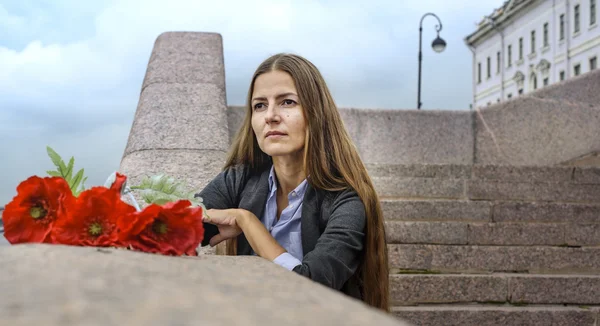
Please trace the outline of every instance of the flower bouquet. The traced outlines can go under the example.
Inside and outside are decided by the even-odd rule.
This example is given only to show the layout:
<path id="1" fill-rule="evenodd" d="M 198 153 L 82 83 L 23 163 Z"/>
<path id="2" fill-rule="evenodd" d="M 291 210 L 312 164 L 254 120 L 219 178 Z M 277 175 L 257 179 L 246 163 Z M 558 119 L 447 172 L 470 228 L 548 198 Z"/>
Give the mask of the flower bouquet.
<path id="1" fill-rule="evenodd" d="M 42 177 L 32 176 L 20 183 L 17 188 L 17 194 L 1 213 L 4 226 L 4 236 L 11 244 L 28 243 L 43 243 L 79 246 L 114 247 L 167 255 L 197 255 L 197 249 L 204 236 L 202 218 L 205 211 L 201 198 L 194 198 L 194 192 L 186 192 L 183 186 L 171 177 L 160 175 L 145 178 L 139 185 L 128 186 L 126 176 L 116 172 L 110 176 L 104 186 L 97 186 L 86 189 L 84 184 L 86 179 L 83 168 L 74 174 L 74 157 L 66 164 L 52 148 L 47 147 L 47 153 L 58 170 L 47 172 L 49 176 Z M 131 192 L 138 192 L 147 204 L 142 210 Z"/>

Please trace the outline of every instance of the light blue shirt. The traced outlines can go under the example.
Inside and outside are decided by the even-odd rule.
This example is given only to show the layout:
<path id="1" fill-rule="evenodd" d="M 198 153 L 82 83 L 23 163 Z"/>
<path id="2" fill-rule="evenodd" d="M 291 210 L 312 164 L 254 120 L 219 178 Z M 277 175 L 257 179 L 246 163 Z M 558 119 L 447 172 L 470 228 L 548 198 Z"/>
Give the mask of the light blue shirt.
<path id="1" fill-rule="evenodd" d="M 274 167 L 272 166 L 269 177 L 269 186 L 270 192 L 266 203 L 266 207 L 263 214 L 262 221 L 265 226 L 270 233 L 276 240 L 287 252 L 275 258 L 274 263 L 284 267 L 290 271 L 296 266 L 301 264 L 303 253 L 301 231 L 301 217 L 303 200 L 307 185 L 306 179 L 291 192 L 288 195 L 288 205 L 282 212 L 279 220 L 277 220 L 277 204 L 276 195 L 278 187 L 275 177 Z"/>

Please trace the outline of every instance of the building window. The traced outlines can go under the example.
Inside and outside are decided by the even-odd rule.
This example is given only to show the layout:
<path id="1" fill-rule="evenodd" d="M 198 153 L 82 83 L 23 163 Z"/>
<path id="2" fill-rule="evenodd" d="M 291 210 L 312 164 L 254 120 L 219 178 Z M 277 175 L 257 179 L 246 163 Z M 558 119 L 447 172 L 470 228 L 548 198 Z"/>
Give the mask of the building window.
<path id="1" fill-rule="evenodd" d="M 560 16 L 560 21 L 559 36 L 559 40 L 564 40 L 565 30 L 565 16 L 566 15 L 562 14 Z"/>
<path id="2" fill-rule="evenodd" d="M 578 33 L 580 30 L 580 5 L 575 5 L 574 10 L 574 33 Z"/>
<path id="3" fill-rule="evenodd" d="M 500 73 L 501 63 L 501 53 L 499 52 L 497 52 L 497 73 Z"/>
<path id="4" fill-rule="evenodd" d="M 548 86 L 549 82 L 549 78 L 544 78 L 543 80 L 543 84 L 544 86 Z"/>
<path id="5" fill-rule="evenodd" d="M 507 96 L 508 99 L 511 99 L 512 97 L 512 93 L 509 93 Z"/>
<path id="6" fill-rule="evenodd" d="M 590 67 L 590 71 L 593 70 L 595 70 L 597 67 L 597 57 L 594 57 L 589 60 Z"/>
<path id="7" fill-rule="evenodd" d="M 535 35 L 535 30 L 531 31 L 531 53 L 535 53 L 536 52 L 535 49 L 535 40 L 536 42 Z"/>
<path id="8" fill-rule="evenodd" d="M 564 81 L 565 79 L 565 71 L 560 71 L 559 76 L 560 81 Z"/>
<path id="9" fill-rule="evenodd" d="M 522 88 L 518 90 L 519 95 L 522 95 L 523 93 L 523 89 Z"/>
<path id="10" fill-rule="evenodd" d="M 549 46 L 548 29 L 548 23 L 545 23 L 543 29 L 543 46 L 545 47 Z"/>
<path id="11" fill-rule="evenodd" d="M 596 0 L 590 0 L 590 25 L 594 25 L 596 22 Z"/>
<path id="12" fill-rule="evenodd" d="M 481 63 L 478 63 L 478 83 L 481 83 Z"/>
<path id="13" fill-rule="evenodd" d="M 487 57 L 487 78 L 490 78 L 491 76 L 491 58 L 489 57 Z"/>
<path id="14" fill-rule="evenodd" d="M 512 45 L 508 45 L 507 53 L 508 55 L 508 67 L 511 67 L 512 65 Z"/>
<path id="15" fill-rule="evenodd" d="M 519 38 L 519 60 L 522 60 L 523 58 L 523 38 Z"/>
<path id="16" fill-rule="evenodd" d="M 537 76 L 533 75 L 532 78 L 533 90 L 536 90 L 537 88 Z"/>
<path id="17" fill-rule="evenodd" d="M 574 66 L 574 75 L 576 76 L 580 75 L 581 71 L 581 66 L 582 65 L 578 64 Z"/>

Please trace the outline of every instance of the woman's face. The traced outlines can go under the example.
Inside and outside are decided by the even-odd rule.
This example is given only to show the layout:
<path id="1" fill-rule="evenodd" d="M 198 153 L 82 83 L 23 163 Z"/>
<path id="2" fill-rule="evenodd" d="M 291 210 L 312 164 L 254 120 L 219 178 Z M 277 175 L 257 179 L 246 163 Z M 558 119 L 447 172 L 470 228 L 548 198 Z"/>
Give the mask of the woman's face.
<path id="1" fill-rule="evenodd" d="M 279 70 L 275 70 L 263 74 L 257 77 L 254 84 L 251 106 L 252 110 L 252 127 L 259 146 L 263 152 L 272 157 L 287 156 L 294 158 L 301 154 L 304 147 L 306 131 L 306 123 L 303 113 L 303 109 L 293 80 L 289 74 Z"/>

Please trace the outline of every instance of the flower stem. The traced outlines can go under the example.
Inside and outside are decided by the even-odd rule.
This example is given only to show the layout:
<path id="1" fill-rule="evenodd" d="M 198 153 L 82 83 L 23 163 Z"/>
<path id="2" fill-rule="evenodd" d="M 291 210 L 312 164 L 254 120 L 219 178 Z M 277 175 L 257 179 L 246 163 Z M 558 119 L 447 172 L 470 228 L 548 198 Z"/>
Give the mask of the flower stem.
<path id="1" fill-rule="evenodd" d="M 129 195 L 130 199 L 131 199 L 133 204 L 137 211 L 141 211 L 139 205 L 136 200 L 132 194 L 131 188 L 127 187 L 126 186 L 125 193 Z"/>

